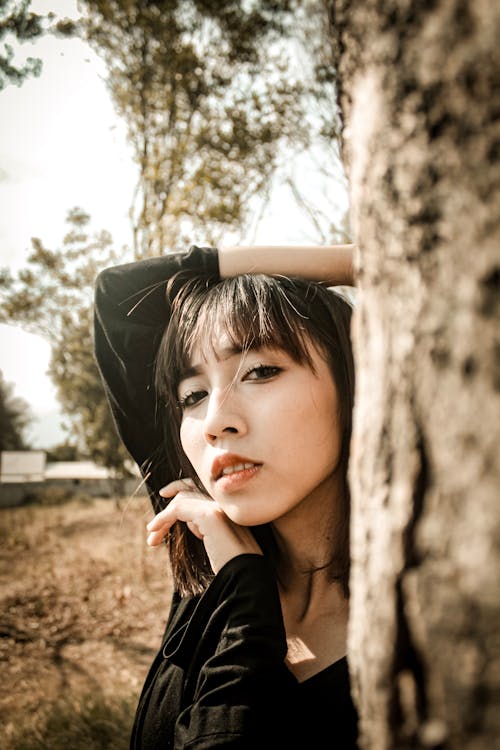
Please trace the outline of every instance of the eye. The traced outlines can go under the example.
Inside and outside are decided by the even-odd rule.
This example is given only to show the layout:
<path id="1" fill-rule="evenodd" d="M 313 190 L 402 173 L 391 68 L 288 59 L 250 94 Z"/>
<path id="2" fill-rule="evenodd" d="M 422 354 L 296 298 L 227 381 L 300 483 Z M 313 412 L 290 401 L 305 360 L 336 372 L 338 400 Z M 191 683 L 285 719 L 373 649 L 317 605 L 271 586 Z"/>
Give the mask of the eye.
<path id="1" fill-rule="evenodd" d="M 194 406 L 200 402 L 207 395 L 207 391 L 203 390 L 194 390 L 189 392 L 188 392 L 179 399 L 179 405 L 182 410 L 184 410 Z"/>
<path id="2" fill-rule="evenodd" d="M 261 364 L 261 365 L 254 366 L 246 372 L 242 380 L 259 381 L 264 380 L 268 380 L 274 377 L 279 374 L 282 370 L 282 368 L 276 366 L 266 365 Z"/>

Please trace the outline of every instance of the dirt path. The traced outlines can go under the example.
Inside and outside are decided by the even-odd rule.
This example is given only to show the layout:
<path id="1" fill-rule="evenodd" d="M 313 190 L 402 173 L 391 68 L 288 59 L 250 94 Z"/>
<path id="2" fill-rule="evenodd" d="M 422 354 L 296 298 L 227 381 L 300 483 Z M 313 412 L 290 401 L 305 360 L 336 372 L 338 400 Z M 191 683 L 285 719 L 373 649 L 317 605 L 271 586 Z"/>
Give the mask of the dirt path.
<path id="1" fill-rule="evenodd" d="M 130 724 L 137 696 L 161 635 L 169 604 L 171 590 L 165 547 L 154 551 L 146 547 L 145 523 L 152 516 L 148 499 L 138 498 L 119 511 L 111 500 L 70 503 L 59 507 L 32 507 L 0 511 L 0 660 L 2 676 L 0 683 L 0 732 L 2 750 L 28 748 L 56 748 L 55 740 L 47 735 L 50 716 L 64 704 L 80 715 L 90 696 L 94 711 L 98 703 L 105 716 L 107 702 L 125 701 L 127 705 L 120 721 Z M 86 748 L 125 746 L 123 739 L 90 744 L 87 737 Z M 80 748 L 75 737 L 73 744 L 66 742 L 66 750 Z"/>

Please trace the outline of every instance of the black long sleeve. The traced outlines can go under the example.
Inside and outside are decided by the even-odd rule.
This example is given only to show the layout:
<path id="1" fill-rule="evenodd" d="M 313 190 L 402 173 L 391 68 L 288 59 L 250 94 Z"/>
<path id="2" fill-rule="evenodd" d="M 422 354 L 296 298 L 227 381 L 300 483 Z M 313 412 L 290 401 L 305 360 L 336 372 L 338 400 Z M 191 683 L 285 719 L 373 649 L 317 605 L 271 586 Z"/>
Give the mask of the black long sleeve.
<path id="1" fill-rule="evenodd" d="M 169 319 L 170 312 L 165 292 L 168 281 L 181 270 L 209 277 L 219 276 L 217 249 L 192 246 L 188 251 L 172 253 L 159 257 L 111 267 L 101 272 L 96 279 L 94 307 L 94 337 L 95 355 L 117 430 L 126 448 L 139 467 L 143 476 L 149 476 L 147 483 L 152 498 L 164 484 L 174 478 L 166 475 L 166 467 L 162 459 L 163 432 L 157 413 L 156 399 L 153 384 L 154 361 L 161 338 Z"/>
<path id="2" fill-rule="evenodd" d="M 174 750 L 197 749 L 252 750 L 257 747 L 268 750 L 278 747 L 288 724 L 287 715 L 297 684 L 284 662 L 287 646 L 275 574 L 266 559 L 260 555 L 244 554 L 230 560 L 219 572 L 202 596 L 184 600 L 175 608 L 162 648 L 153 665 L 145 685 L 134 725 L 131 747 L 135 750 Z"/>
<path id="3" fill-rule="evenodd" d="M 203 595 L 175 600 L 163 643 L 144 685 L 132 733 L 131 750 L 268 750 L 319 750 L 326 747 L 335 750 L 356 750 L 357 716 L 351 699 L 347 661 L 345 657 L 300 684 L 285 665 L 286 638 L 275 574 L 267 559 L 259 555 L 243 554 L 229 561 L 218 573 Z"/>

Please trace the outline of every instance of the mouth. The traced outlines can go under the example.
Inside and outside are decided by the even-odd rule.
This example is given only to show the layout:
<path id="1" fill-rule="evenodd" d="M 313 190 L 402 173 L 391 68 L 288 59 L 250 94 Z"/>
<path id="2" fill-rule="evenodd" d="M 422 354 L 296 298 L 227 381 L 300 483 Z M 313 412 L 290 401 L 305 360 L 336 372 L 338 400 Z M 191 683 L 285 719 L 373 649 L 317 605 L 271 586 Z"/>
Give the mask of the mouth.
<path id="1" fill-rule="evenodd" d="M 259 468 L 263 464 L 247 458 L 231 454 L 227 454 L 216 458 L 212 465 L 211 475 L 213 480 L 217 481 L 223 477 L 229 476 L 248 470 Z"/>

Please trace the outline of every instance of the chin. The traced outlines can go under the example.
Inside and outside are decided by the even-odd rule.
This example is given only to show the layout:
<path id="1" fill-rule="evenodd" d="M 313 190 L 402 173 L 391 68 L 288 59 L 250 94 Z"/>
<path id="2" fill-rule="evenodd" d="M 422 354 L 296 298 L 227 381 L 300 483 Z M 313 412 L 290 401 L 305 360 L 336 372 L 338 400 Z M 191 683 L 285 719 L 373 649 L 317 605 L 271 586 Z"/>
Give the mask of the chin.
<path id="1" fill-rule="evenodd" d="M 263 517 L 262 514 L 257 514 L 251 511 L 247 512 L 242 511 L 241 508 L 223 508 L 223 510 L 233 523 L 243 527 L 260 526 L 271 522 L 274 518 Z"/>

